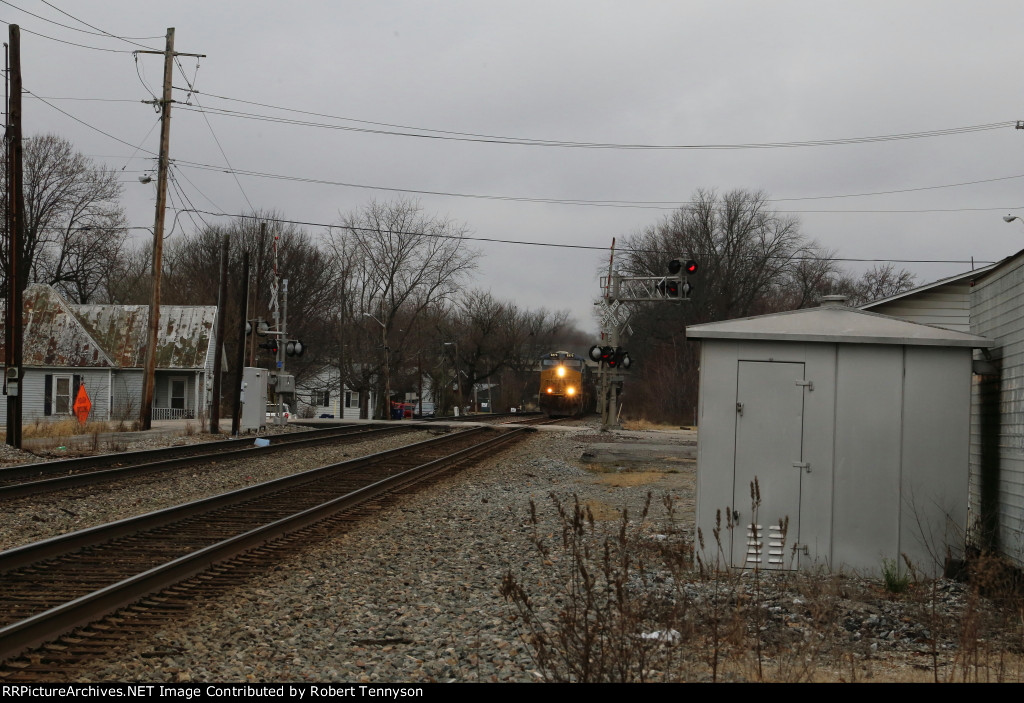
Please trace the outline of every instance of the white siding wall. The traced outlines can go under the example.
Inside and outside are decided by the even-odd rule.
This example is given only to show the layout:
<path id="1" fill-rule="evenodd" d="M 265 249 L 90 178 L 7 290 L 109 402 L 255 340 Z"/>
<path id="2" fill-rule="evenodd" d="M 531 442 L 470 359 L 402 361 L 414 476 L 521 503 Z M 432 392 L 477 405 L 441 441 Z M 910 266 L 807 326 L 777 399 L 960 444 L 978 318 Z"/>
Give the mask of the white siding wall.
<path id="1" fill-rule="evenodd" d="M 138 419 L 140 412 L 140 405 L 142 394 L 142 372 L 138 370 L 127 370 L 125 371 L 114 371 L 112 375 L 112 419 L 130 421 Z"/>
<path id="2" fill-rule="evenodd" d="M 933 325 L 961 332 L 970 332 L 970 285 L 966 282 L 955 282 L 913 294 L 889 302 L 863 308 L 871 312 L 888 315 L 916 323 Z"/>
<path id="3" fill-rule="evenodd" d="M 1024 256 L 996 270 L 980 281 L 973 290 L 971 304 L 972 333 L 989 337 L 998 343 L 990 352 L 993 361 L 1002 371 L 998 377 L 976 375 L 972 390 L 971 463 L 970 501 L 973 520 L 987 516 L 994 521 L 996 545 L 1002 553 L 1024 568 L 1024 304 Z"/>
<path id="4" fill-rule="evenodd" d="M 90 415 L 90 421 L 105 421 L 109 419 L 109 401 L 110 393 L 108 385 L 109 373 L 107 369 L 24 369 L 22 388 L 22 415 L 24 423 L 31 423 L 37 421 L 53 421 L 66 419 L 72 415 L 45 415 L 45 377 L 49 374 L 59 375 L 80 376 L 93 406 Z M 6 423 L 6 406 L 7 396 L 0 393 L 0 423 Z"/>

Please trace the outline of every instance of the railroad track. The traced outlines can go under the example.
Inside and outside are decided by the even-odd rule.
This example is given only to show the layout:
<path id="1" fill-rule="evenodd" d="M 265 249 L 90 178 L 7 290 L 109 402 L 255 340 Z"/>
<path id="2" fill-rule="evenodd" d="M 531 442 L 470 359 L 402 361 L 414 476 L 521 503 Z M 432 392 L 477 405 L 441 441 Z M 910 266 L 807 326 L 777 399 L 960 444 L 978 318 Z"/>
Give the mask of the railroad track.
<path id="1" fill-rule="evenodd" d="M 524 417 L 511 422 L 517 425 L 527 425 L 525 426 L 554 424 L 558 423 L 567 418 L 559 417 L 549 417 L 545 415 L 535 415 L 537 416 Z"/>
<path id="2" fill-rule="evenodd" d="M 0 468 L 0 499 L 9 499 L 63 490 L 70 488 L 189 467 L 195 467 L 199 463 L 244 457 L 253 452 L 262 454 L 328 443 L 352 442 L 419 429 L 410 425 L 385 426 L 351 425 L 268 436 L 269 446 L 255 447 L 252 438 L 225 440 L 183 446 L 53 461 Z"/>
<path id="3" fill-rule="evenodd" d="M 251 572 L 253 561 L 275 553 L 274 542 L 307 543 L 301 534 L 323 520 L 352 519 L 343 515 L 452 468 L 464 466 L 524 435 L 529 428 L 508 429 L 474 428 L 393 450 L 308 471 L 217 496 L 53 538 L 0 553 L 0 663 L 0 681 L 41 675 L 41 655 L 9 662 L 20 653 L 92 623 L 117 610 L 213 568 L 216 579 L 240 565 Z M 90 632 L 82 630 L 49 648 L 73 659 L 85 639 L 110 644 L 112 622 L 134 622 L 130 614 L 107 619 L 107 624 Z M 154 595 L 141 608 L 146 612 L 163 608 L 174 614 L 181 605 L 160 606 L 168 600 Z"/>

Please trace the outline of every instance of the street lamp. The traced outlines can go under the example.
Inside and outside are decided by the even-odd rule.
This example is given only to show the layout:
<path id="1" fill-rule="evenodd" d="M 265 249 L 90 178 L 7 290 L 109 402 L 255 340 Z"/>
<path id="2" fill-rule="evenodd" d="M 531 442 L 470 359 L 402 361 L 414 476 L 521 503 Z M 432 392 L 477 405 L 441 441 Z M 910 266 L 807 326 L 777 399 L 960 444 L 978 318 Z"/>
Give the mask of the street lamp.
<path id="1" fill-rule="evenodd" d="M 387 338 L 387 329 L 386 325 L 373 315 L 367 312 L 361 314 L 372 319 L 380 325 L 382 329 L 382 338 L 384 358 L 385 391 L 384 420 L 391 420 L 390 394 L 390 383 L 389 352 Z"/>
<path id="2" fill-rule="evenodd" d="M 1004 215 L 1003 219 L 1006 223 L 1010 223 L 1015 220 L 1019 220 L 1023 222 L 1024 222 L 1024 221 L 1021 217 L 1017 216 L 1009 215 L 1009 214 L 1005 216 Z"/>

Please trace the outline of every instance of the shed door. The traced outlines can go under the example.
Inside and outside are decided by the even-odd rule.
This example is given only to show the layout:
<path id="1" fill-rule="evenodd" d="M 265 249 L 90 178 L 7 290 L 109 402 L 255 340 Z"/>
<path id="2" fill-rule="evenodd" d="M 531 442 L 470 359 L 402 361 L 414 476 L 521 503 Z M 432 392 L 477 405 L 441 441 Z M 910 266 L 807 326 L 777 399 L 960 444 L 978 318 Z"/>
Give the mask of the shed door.
<path id="1" fill-rule="evenodd" d="M 804 363 L 739 361 L 738 365 L 736 441 L 733 504 L 736 526 L 733 531 L 732 562 L 737 567 L 792 568 L 798 566 L 792 546 L 798 540 L 802 468 L 803 386 L 797 383 L 804 380 Z M 755 507 L 751 487 L 756 478 L 761 502 Z"/>

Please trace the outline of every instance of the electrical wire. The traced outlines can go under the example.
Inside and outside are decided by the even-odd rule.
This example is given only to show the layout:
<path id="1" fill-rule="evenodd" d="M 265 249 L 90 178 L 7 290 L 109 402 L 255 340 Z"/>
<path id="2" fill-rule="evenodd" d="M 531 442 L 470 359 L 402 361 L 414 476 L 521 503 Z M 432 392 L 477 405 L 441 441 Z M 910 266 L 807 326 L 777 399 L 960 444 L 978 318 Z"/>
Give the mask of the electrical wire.
<path id="1" fill-rule="evenodd" d="M 196 208 L 182 188 L 175 177 L 174 171 L 170 169 L 168 171 L 169 180 L 173 188 L 177 191 L 179 198 L 191 208 L 191 212 L 198 214 L 200 219 L 205 227 L 209 228 L 209 223 L 202 217 L 202 213 Z M 194 226 L 198 227 L 190 214 Z"/>
<path id="2" fill-rule="evenodd" d="M 545 198 L 476 194 L 377 186 L 295 176 L 291 176 L 239 169 L 232 172 L 238 175 L 302 183 L 306 183 L 417 195 L 425 195 L 487 200 L 596 207 L 645 209 L 673 211 L 692 203 L 688 201 L 607 201 Z M 981 211 L 998 211 L 1006 209 L 1016 209 L 1020 206 L 1000 206 L 987 208 L 879 209 L 779 210 L 780 213 L 865 213 L 870 214 Z M 223 168 L 207 164 L 178 160 L 177 165 L 202 170 L 224 172 Z M 664 205 L 655 205 L 654 202 L 664 202 Z"/>
<path id="3" fill-rule="evenodd" d="M 134 52 L 127 50 L 119 50 L 92 46 L 69 41 L 60 39 L 36 32 L 23 27 L 19 27 L 22 32 L 60 43 L 81 48 L 110 53 L 129 54 Z M 0 20 L 2 22 L 9 25 L 13 23 Z"/>
<path id="4" fill-rule="evenodd" d="M 270 108 L 320 116 L 332 119 L 393 128 L 386 129 L 341 125 L 279 117 L 218 108 L 205 108 L 212 114 L 277 123 L 353 132 L 417 138 L 495 144 L 566 148 L 640 150 L 729 150 L 810 147 L 856 144 L 947 136 L 1000 129 L 1017 125 L 1015 120 L 918 132 L 845 138 L 780 142 L 719 144 L 656 144 L 585 142 L 502 136 L 432 129 L 374 122 L 308 112 L 257 103 L 251 103 Z M 234 99 L 203 93 L 226 100 Z M 193 89 L 188 89 L 192 94 L 200 94 Z M 182 108 L 198 111 L 202 108 Z"/>
<path id="5" fill-rule="evenodd" d="M 136 98 L 126 99 L 110 98 L 66 97 L 44 96 L 30 95 L 31 98 L 58 101 L 96 102 L 115 102 L 136 103 L 141 102 Z"/>
<path id="6" fill-rule="evenodd" d="M 112 36 L 104 32 L 93 32 L 61 23 L 56 21 L 23 9 L 6 0 L 0 0 L 4 4 L 23 13 L 44 21 L 73 31 L 96 36 Z M 160 36 L 154 36 L 150 37 L 117 37 L 117 38 L 126 40 L 130 39 L 143 41 L 164 38 Z"/>
<path id="7" fill-rule="evenodd" d="M 86 122 L 63 110 L 28 90 L 23 88 L 23 92 L 27 94 L 32 95 L 46 105 L 76 122 L 113 140 L 137 150 L 158 157 L 157 153 L 146 150 L 141 147 L 119 138 L 105 131 Z"/>
<path id="8" fill-rule="evenodd" d="M 169 166 L 176 171 L 177 175 L 183 179 L 205 200 L 217 210 L 222 210 L 224 209 L 213 201 L 199 188 L 189 179 L 184 171 L 177 167 L 177 162 L 169 164 Z"/>
<path id="9" fill-rule="evenodd" d="M 305 177 L 283 175 L 242 169 L 228 168 L 179 159 L 175 162 L 180 166 L 202 170 L 231 173 L 235 178 L 239 175 L 277 180 L 418 195 L 426 195 L 474 199 L 564 205 L 662 210 L 670 211 L 686 205 L 687 201 L 631 201 L 537 198 L 531 197 L 476 194 L 379 186 Z M 1022 207 L 1015 205 L 985 208 L 901 209 L 855 210 L 788 210 L 779 212 L 791 214 L 860 214 L 955 212 L 1016 210 Z M 826 198 L 856 197 L 952 187 L 1020 178 L 1024 175 L 1016 175 L 991 179 L 953 184 L 871 193 L 830 196 L 808 196 L 804 198 L 776 198 L 769 202 Z M 27 94 L 31 95 L 50 107 L 80 124 L 120 143 L 153 156 L 157 154 L 123 140 L 88 123 L 61 109 L 39 96 L 25 90 Z"/>
<path id="10" fill-rule="evenodd" d="M 226 154 L 207 116 L 205 111 L 199 103 L 196 91 L 194 89 L 193 82 L 189 82 L 180 61 L 175 57 L 174 61 L 190 89 L 190 96 L 195 95 L 196 104 L 199 109 L 216 144 L 244 199 L 252 212 L 256 209 L 252 204 Z M 198 58 L 197 60 L 196 76 L 198 72 Z"/>
<path id="11" fill-rule="evenodd" d="M 329 229 L 342 229 L 367 232 L 376 232 L 387 235 L 402 236 L 411 236 L 468 241 L 579 250 L 608 251 L 608 247 L 603 246 L 564 244 L 549 242 L 537 242 L 480 237 L 463 235 L 397 230 L 387 230 L 303 221 L 269 217 L 261 217 L 257 219 L 282 224 L 289 224 L 298 226 L 321 227 Z M 823 256 L 777 256 L 772 258 L 800 261 L 832 261 L 858 263 L 896 263 L 961 264 L 987 264 L 996 262 L 973 259 L 960 260 L 950 259 L 899 259 L 877 258 L 858 258 Z M 239 219 L 252 219 L 251 215 L 244 215 L 216 212 L 202 211 L 202 213 L 213 217 L 229 217 Z M 617 251 L 627 253 L 665 253 L 659 250 L 620 247 Z"/>
<path id="12" fill-rule="evenodd" d="M 141 48 L 153 51 L 159 51 L 151 47 L 140 44 L 129 38 L 112 34 L 102 29 L 92 25 L 80 19 L 57 7 L 46 0 L 40 0 L 46 5 L 60 13 L 91 29 L 95 30 L 103 35 L 126 42 L 127 43 Z"/>

